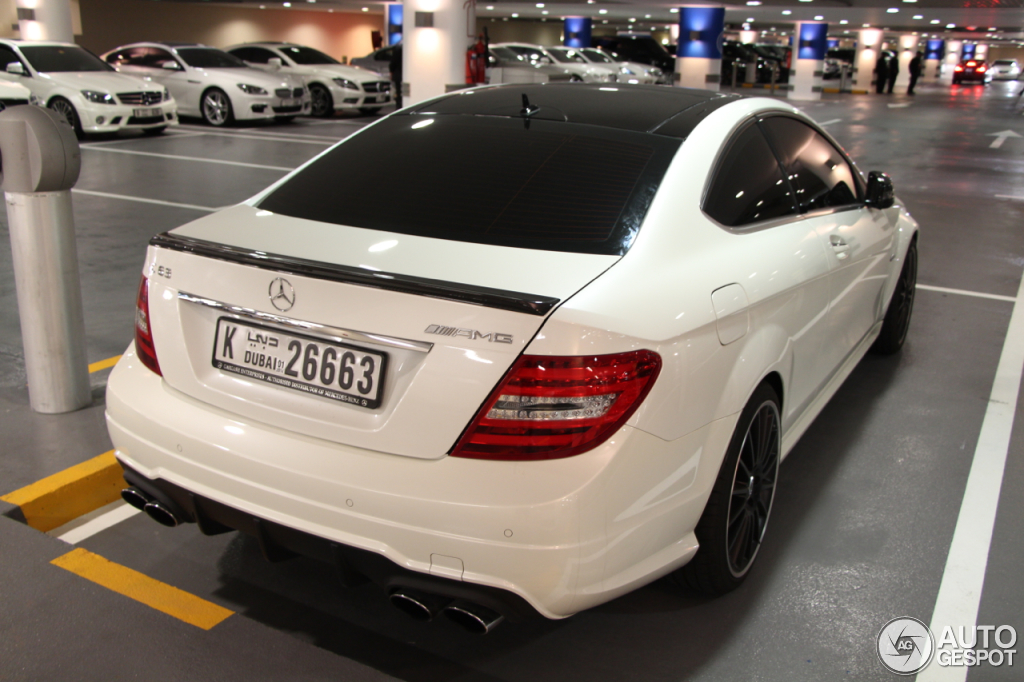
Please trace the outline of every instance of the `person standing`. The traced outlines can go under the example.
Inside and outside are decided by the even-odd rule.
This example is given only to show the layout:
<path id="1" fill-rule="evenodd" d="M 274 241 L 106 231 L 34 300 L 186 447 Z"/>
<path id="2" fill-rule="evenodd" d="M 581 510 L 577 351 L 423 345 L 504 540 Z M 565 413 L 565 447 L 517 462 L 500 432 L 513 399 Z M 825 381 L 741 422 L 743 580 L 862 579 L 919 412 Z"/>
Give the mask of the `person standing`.
<path id="1" fill-rule="evenodd" d="M 887 51 L 887 67 L 888 71 L 887 78 L 887 93 L 892 95 L 896 79 L 899 72 L 898 59 L 894 52 Z"/>
<path id="2" fill-rule="evenodd" d="M 887 53 L 888 52 L 882 51 L 879 54 L 874 71 L 875 75 L 876 94 L 883 94 L 888 74 L 888 67 L 886 59 Z"/>
<path id="3" fill-rule="evenodd" d="M 402 108 L 403 84 L 403 62 L 402 43 L 400 42 L 392 49 L 389 67 L 391 78 L 394 85 L 394 101 L 396 106 L 396 110 Z"/>
<path id="4" fill-rule="evenodd" d="M 922 67 L 923 55 L 921 52 L 917 52 L 911 60 L 909 64 L 909 69 L 910 79 L 907 93 L 910 95 L 914 95 L 914 89 L 921 72 Z"/>

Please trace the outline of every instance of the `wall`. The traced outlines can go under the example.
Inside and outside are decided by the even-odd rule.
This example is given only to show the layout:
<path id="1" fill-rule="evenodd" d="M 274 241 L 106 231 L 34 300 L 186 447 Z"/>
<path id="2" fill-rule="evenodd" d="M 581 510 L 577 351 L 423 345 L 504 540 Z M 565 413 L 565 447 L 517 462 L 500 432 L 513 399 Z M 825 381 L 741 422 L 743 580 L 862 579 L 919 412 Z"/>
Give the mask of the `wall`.
<path id="1" fill-rule="evenodd" d="M 482 32 L 486 26 L 491 43 L 508 42 L 519 42 L 551 46 L 562 44 L 563 21 L 559 20 L 554 20 L 546 22 L 532 21 L 519 21 L 513 20 L 507 21 L 478 18 L 477 22 L 478 32 Z"/>
<path id="2" fill-rule="evenodd" d="M 1024 48 L 1020 48 L 1011 46 L 990 46 L 987 59 L 990 62 L 1000 59 L 1016 59 L 1024 67 Z"/>
<path id="3" fill-rule="evenodd" d="M 219 47 L 245 42 L 267 40 L 290 41 L 316 48 L 339 59 L 363 56 L 372 51 L 371 31 L 382 29 L 383 17 L 380 12 L 354 13 L 310 11 L 291 9 L 258 9 L 138 0 L 80 0 L 82 34 L 76 42 L 99 55 L 126 43 L 150 40 L 189 41 Z"/>

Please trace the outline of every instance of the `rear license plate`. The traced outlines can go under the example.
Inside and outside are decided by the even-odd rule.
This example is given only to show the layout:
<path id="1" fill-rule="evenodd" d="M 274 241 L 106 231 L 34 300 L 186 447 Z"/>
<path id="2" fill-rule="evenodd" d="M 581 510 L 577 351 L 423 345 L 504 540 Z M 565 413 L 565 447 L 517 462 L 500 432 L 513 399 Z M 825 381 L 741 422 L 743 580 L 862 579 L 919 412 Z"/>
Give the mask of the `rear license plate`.
<path id="1" fill-rule="evenodd" d="M 379 407 L 382 396 L 382 379 L 385 375 L 387 355 L 319 338 L 287 332 L 222 316 L 218 320 L 212 362 L 216 369 L 290 389 L 370 409 Z"/>
<path id="2" fill-rule="evenodd" d="M 159 107 L 154 107 L 150 108 L 137 108 L 133 109 L 133 116 L 140 118 L 148 118 L 160 116 L 162 115 L 162 109 Z"/>

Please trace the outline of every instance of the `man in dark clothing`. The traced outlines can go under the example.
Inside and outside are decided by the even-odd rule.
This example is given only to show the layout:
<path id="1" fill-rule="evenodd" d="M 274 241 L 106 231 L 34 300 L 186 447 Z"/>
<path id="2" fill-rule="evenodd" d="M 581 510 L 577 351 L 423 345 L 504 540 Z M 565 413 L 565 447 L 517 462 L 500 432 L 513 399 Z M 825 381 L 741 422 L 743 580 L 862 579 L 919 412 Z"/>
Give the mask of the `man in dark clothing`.
<path id="1" fill-rule="evenodd" d="M 879 55 L 874 71 L 876 79 L 875 78 L 876 94 L 883 94 L 888 74 L 888 67 L 886 57 L 888 53 L 882 50 Z"/>
<path id="2" fill-rule="evenodd" d="M 922 53 L 918 52 L 911 60 L 909 64 L 909 69 L 910 79 L 907 93 L 910 95 L 914 95 L 914 88 L 921 73 L 923 57 Z"/>
<path id="3" fill-rule="evenodd" d="M 894 53 L 888 52 L 888 57 L 887 62 L 888 66 L 887 83 L 887 93 L 892 94 L 896 79 L 899 72 L 898 59 Z"/>
<path id="4" fill-rule="evenodd" d="M 398 43 L 392 51 L 389 66 L 392 81 L 394 89 L 394 98 L 396 109 L 402 108 L 403 63 L 402 44 Z"/>

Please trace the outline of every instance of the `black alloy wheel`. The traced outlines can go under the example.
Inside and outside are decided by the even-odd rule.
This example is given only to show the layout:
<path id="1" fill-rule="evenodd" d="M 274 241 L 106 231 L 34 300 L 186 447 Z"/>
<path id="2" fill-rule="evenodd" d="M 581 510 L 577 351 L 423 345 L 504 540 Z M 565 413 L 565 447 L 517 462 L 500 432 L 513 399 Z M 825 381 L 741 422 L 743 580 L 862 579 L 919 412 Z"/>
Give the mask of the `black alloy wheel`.
<path id="1" fill-rule="evenodd" d="M 719 596 L 735 589 L 745 580 L 754 562 L 762 543 L 775 496 L 781 452 L 781 438 L 780 401 L 774 389 L 767 383 L 762 383 L 754 392 L 741 414 L 705 509 L 695 529 L 700 547 L 693 559 L 674 574 L 675 580 L 686 588 L 711 596 Z"/>
<path id="2" fill-rule="evenodd" d="M 915 298 L 917 274 L 917 248 L 915 240 L 909 248 L 887 311 L 878 337 L 871 348 L 872 352 L 883 355 L 893 354 L 901 349 L 907 337 Z"/>
<path id="3" fill-rule="evenodd" d="M 313 84 L 309 86 L 311 98 L 311 115 L 315 117 L 329 117 L 334 113 L 333 106 L 333 99 L 329 91 L 323 86 L 319 84 Z"/>

